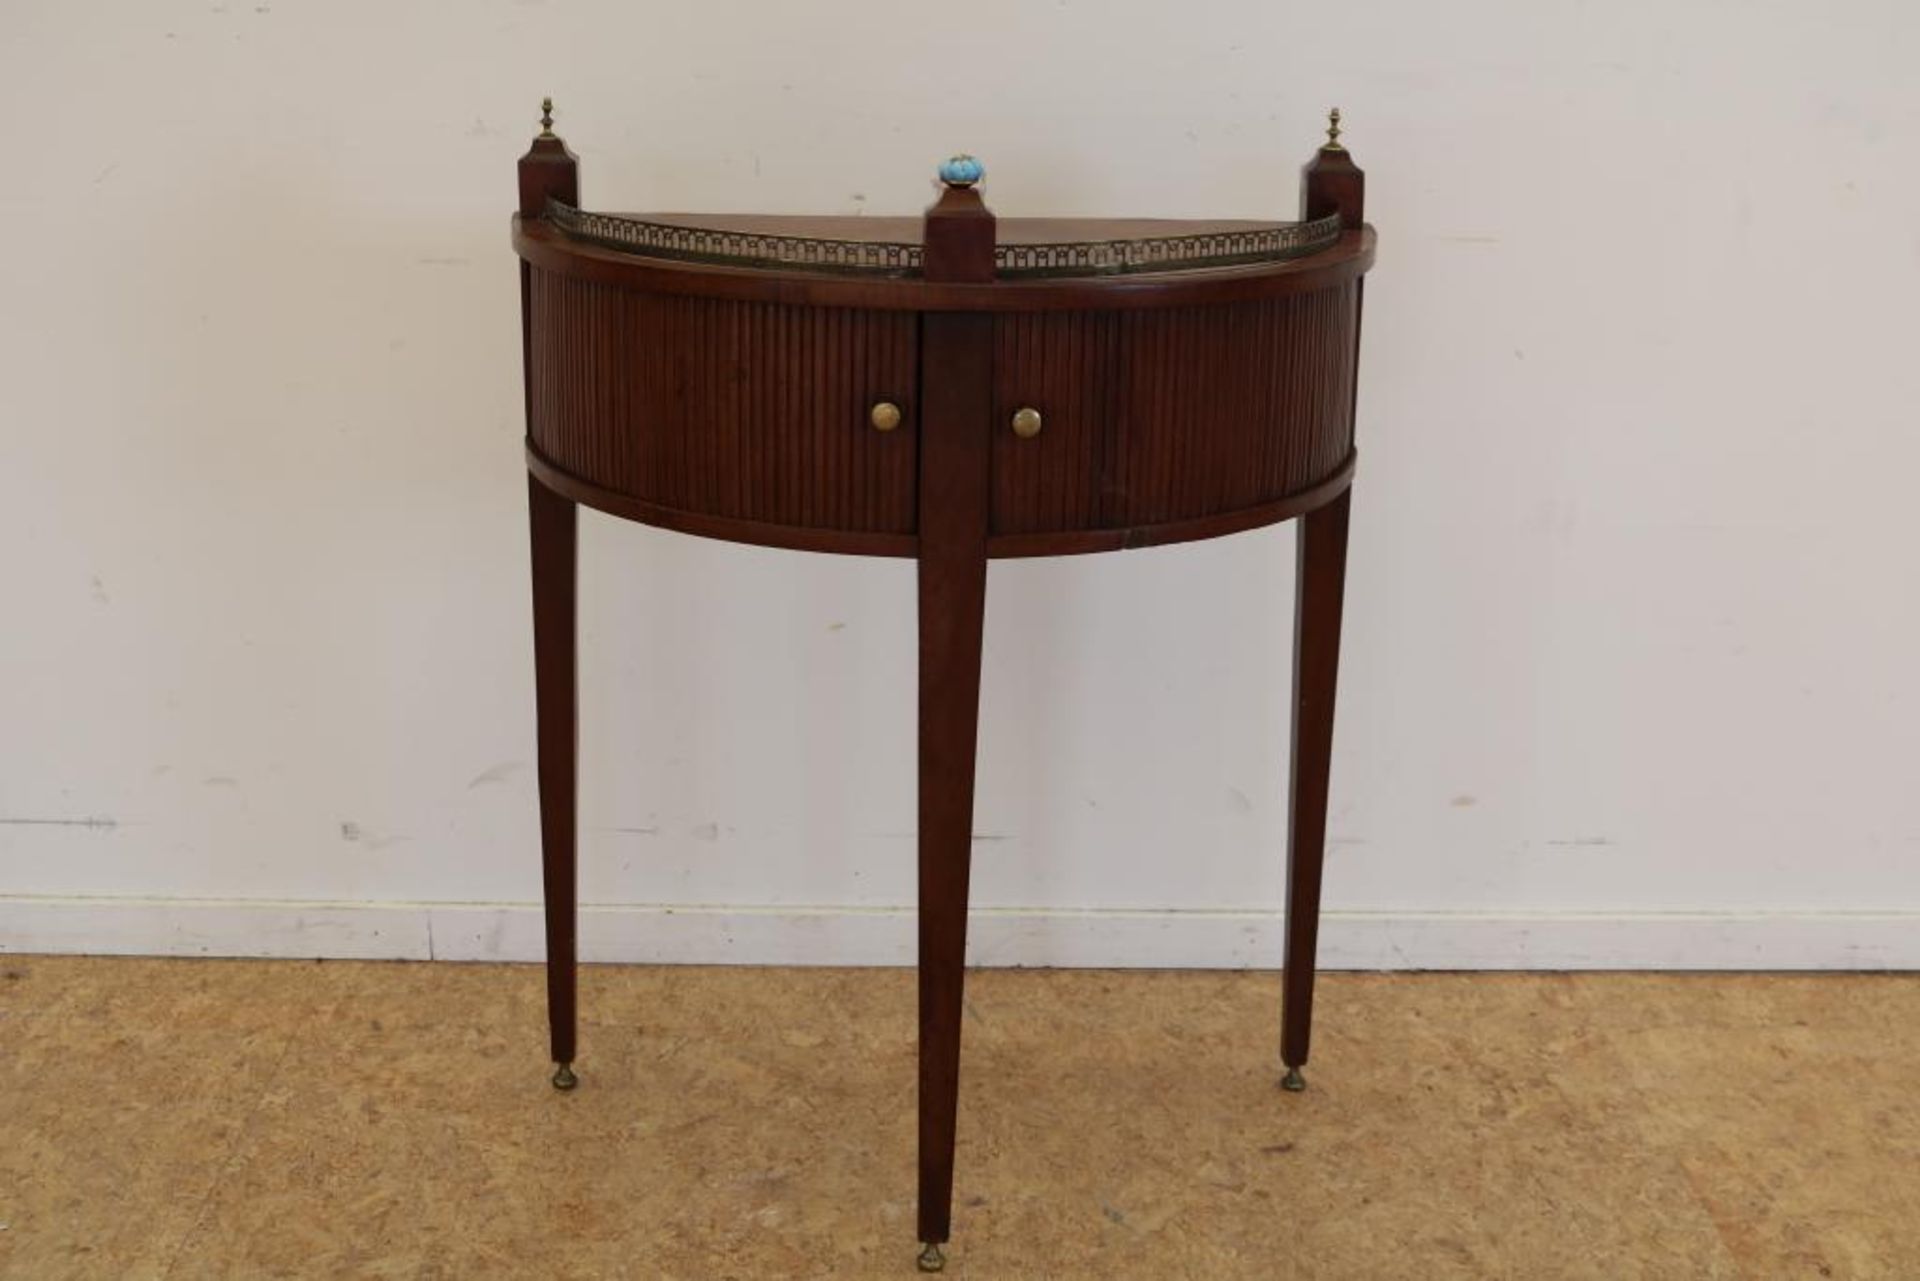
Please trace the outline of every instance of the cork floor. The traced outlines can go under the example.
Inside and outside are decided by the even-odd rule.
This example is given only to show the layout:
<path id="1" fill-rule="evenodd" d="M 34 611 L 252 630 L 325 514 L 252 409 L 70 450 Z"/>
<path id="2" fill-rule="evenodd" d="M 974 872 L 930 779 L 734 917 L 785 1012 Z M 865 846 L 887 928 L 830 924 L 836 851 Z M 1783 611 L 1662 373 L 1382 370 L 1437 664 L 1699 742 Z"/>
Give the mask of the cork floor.
<path id="1" fill-rule="evenodd" d="M 983 1278 L 1920 1277 L 1920 976 L 1327 975 L 1306 1094 L 1277 1090 L 1274 974 L 984 971 L 970 977 L 951 1276 Z M 592 967 L 582 975 L 581 1088 L 565 1096 L 547 1086 L 540 972 L 529 966 L 0 957 L 0 1275 L 9 1278 L 905 1278 L 913 1272 L 913 983 L 905 971 Z"/>

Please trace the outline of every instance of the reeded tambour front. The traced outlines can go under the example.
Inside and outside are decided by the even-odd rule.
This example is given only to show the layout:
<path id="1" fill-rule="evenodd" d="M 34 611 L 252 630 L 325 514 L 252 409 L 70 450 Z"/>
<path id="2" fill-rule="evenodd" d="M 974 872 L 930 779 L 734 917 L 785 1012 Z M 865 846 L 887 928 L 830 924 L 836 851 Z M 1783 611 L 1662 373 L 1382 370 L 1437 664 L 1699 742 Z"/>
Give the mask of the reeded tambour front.
<path id="1" fill-rule="evenodd" d="M 995 439 L 992 528 L 997 535 L 1122 529 L 1196 520 L 1263 507 L 1312 489 L 1337 474 L 1351 453 L 1352 393 L 1357 284 L 1254 302 L 1107 313 L 1011 313 L 995 318 L 996 391 L 1008 407 L 1029 402 L 1045 412 L 1045 431 L 1030 439 Z"/>
<path id="2" fill-rule="evenodd" d="M 679 512 L 807 530 L 910 534 L 914 527 L 916 436 L 909 428 L 917 370 L 917 323 L 912 313 L 812 307 L 646 292 L 533 271 L 530 293 L 531 444 L 550 465 L 591 486 Z M 897 405 L 904 418 L 896 430 L 874 431 L 875 401 Z"/>
<path id="3" fill-rule="evenodd" d="M 1003 556 L 1079 552 L 1204 536 L 1295 516 L 1343 484 L 1352 453 L 1352 396 L 1360 271 L 1370 255 L 1370 237 L 1346 236 L 1342 251 L 1267 265 L 1108 279 L 941 286 L 918 280 L 821 280 L 620 255 L 536 230 L 528 269 L 530 444 L 538 469 L 578 500 L 645 521 L 745 541 L 875 554 L 915 554 L 921 309 L 962 310 L 968 291 L 992 307 L 994 415 L 977 429 L 991 435 L 990 553 Z"/>

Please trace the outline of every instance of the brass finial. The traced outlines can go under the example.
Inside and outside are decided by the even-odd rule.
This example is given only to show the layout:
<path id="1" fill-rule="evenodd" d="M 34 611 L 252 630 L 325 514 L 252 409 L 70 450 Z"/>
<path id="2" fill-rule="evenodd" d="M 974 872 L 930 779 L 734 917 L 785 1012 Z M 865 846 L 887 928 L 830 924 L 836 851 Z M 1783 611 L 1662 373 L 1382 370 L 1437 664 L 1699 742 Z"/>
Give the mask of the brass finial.
<path id="1" fill-rule="evenodd" d="M 1328 140 L 1322 149 L 1332 151 L 1341 151 L 1345 149 L 1339 141 L 1341 131 L 1340 127 L 1341 113 L 1339 107 L 1333 107 L 1329 112 L 1328 135 Z"/>
<path id="2" fill-rule="evenodd" d="M 542 112 L 541 122 L 542 130 L 542 136 L 552 136 L 551 126 L 553 122 L 552 118 L 553 100 L 549 97 L 544 97 L 541 104 Z"/>

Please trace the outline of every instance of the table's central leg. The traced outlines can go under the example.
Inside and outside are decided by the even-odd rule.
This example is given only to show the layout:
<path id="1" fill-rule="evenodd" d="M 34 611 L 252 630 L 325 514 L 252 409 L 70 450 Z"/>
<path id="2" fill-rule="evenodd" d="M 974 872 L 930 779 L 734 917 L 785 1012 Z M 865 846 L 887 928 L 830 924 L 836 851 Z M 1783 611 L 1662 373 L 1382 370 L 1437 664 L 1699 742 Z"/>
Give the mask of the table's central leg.
<path id="1" fill-rule="evenodd" d="M 919 927 L 919 1137 L 920 1149 L 919 1224 L 921 1240 L 931 1246 L 949 1238 L 959 1066 L 985 571 L 982 557 L 970 565 L 920 567 Z"/>
<path id="2" fill-rule="evenodd" d="M 919 1132 L 920 1159 L 918 1215 L 922 1270 L 939 1270 L 950 1231 L 986 565 L 989 486 L 991 319 L 972 315 L 928 315 L 923 322 L 918 578 L 919 672 Z"/>

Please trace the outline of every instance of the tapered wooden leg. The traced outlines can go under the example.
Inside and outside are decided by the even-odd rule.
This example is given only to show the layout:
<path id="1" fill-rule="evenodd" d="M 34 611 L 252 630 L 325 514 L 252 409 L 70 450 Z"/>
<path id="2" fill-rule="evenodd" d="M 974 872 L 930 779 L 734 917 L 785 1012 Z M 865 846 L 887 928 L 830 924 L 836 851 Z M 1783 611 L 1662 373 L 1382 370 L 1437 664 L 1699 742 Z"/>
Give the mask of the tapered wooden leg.
<path id="1" fill-rule="evenodd" d="M 1300 1070 L 1308 1060 L 1328 804 L 1329 778 L 1350 507 L 1350 490 L 1302 518 L 1298 535 L 1288 871 L 1285 924 L 1286 949 L 1283 991 L 1282 1059 L 1287 1069 L 1282 1084 L 1291 1091 L 1305 1088 Z"/>
<path id="2" fill-rule="evenodd" d="M 919 1224 L 922 1243 L 941 1243 L 949 1239 L 957 1107 L 985 574 L 984 557 L 967 566 L 922 565 L 920 570 L 919 965 L 920 1067 L 919 1126 L 920 1155 Z"/>
<path id="3" fill-rule="evenodd" d="M 945 1261 L 939 1248 L 950 1236 L 985 583 L 991 371 L 991 322 L 983 316 L 929 315 L 924 322 L 918 587 L 919 661 L 919 1180 L 918 1219 L 922 1270 L 937 1271 Z"/>
<path id="4" fill-rule="evenodd" d="M 546 931 L 548 1005 L 555 1088 L 569 1091 L 576 1083 L 572 1068 L 576 1045 L 576 786 L 577 732 L 576 643 L 577 507 L 571 502 L 528 475 L 536 677 L 538 774 Z"/>

